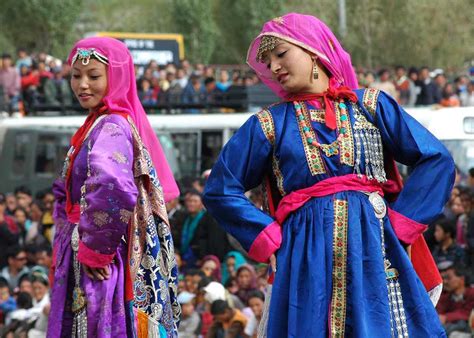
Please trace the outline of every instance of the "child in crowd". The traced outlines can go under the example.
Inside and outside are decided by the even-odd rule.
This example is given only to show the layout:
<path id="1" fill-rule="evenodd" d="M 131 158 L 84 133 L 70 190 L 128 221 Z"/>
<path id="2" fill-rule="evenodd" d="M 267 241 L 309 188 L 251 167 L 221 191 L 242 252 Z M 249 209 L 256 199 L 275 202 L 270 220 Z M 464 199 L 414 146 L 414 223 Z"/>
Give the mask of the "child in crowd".
<path id="1" fill-rule="evenodd" d="M 195 295 L 186 291 L 179 293 L 177 300 L 181 306 L 181 320 L 180 325 L 178 331 L 179 337 L 184 338 L 197 338 L 200 332 L 201 326 L 201 320 L 199 314 L 195 310 Z"/>

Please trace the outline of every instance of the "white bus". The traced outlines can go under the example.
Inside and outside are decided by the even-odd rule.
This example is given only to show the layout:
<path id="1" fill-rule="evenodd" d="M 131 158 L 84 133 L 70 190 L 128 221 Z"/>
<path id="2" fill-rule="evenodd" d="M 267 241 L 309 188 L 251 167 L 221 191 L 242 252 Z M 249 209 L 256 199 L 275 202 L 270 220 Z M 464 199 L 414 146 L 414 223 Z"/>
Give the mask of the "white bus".
<path id="1" fill-rule="evenodd" d="M 0 120 L 0 192 L 8 192 L 20 185 L 28 185 L 34 192 L 49 187 L 61 169 L 62 163 L 68 148 L 71 135 L 85 121 L 85 116 L 67 116 L 63 117 L 41 117 L 11 118 Z M 251 113 L 235 113 L 231 114 L 173 115 L 149 115 L 149 119 L 159 138 L 171 167 L 177 177 L 198 176 L 205 170 L 211 168 L 223 146 L 240 126 L 250 117 Z M 451 153 L 461 171 L 465 173 L 474 165 L 474 108 L 454 108 L 435 110 L 424 108 L 407 109 L 407 111 L 419 121 L 444 143 Z"/>

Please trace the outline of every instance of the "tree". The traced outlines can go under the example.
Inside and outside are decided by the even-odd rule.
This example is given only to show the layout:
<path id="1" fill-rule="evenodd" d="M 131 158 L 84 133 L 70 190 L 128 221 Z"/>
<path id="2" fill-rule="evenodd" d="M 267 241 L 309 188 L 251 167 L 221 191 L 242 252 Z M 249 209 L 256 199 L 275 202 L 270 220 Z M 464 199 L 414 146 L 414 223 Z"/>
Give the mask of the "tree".
<path id="1" fill-rule="evenodd" d="M 209 63 L 216 44 L 216 39 L 218 35 L 216 25 L 213 14 L 213 2 L 209 0 L 169 0 L 168 3 L 170 7 L 170 14 L 173 19 L 174 26 L 176 33 L 181 33 L 185 35 L 185 47 L 189 58 L 195 62 Z"/>
<path id="2" fill-rule="evenodd" d="M 18 47 L 23 47 L 31 50 L 48 52 L 65 58 L 65 53 L 64 46 L 70 46 L 73 41 L 73 33 L 76 21 L 82 9 L 82 0 L 63 0 L 59 1 L 51 0 L 2 0 L 2 11 L 0 11 L 0 27 L 6 40 Z"/>

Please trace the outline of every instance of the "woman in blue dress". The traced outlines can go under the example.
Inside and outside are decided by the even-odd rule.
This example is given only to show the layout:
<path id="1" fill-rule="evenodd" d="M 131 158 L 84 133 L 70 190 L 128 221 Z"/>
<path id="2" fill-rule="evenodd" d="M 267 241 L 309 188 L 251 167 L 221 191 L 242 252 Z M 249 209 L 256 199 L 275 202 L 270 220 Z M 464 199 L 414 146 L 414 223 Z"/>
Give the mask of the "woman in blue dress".
<path id="1" fill-rule="evenodd" d="M 224 228 L 238 239 L 254 260 L 271 263 L 275 271 L 267 325 L 262 335 L 271 337 L 445 337 L 444 332 L 433 305 L 439 295 L 441 281 L 421 235 L 427 225 L 438 216 L 447 200 L 454 181 L 454 164 L 449 154 L 440 142 L 403 110 L 392 97 L 376 89 L 359 90 L 349 56 L 326 25 L 312 16 L 291 13 L 267 22 L 250 47 L 247 61 L 264 83 L 283 99 L 277 103 L 252 116 L 239 130 L 223 149 L 209 177 L 204 196 L 206 206 Z M 243 194 L 262 183 L 266 185 L 269 198 L 270 215 L 255 207 Z M 410 178 L 402 185 L 393 160 L 414 167 Z"/>

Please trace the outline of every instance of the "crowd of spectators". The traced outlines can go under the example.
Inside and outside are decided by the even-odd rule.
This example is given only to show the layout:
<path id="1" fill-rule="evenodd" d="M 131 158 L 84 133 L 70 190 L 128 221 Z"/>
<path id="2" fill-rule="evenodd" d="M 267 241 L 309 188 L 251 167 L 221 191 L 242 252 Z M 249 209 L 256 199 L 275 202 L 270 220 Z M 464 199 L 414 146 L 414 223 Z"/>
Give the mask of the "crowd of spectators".
<path id="1" fill-rule="evenodd" d="M 0 246 L 2 250 L 0 257 L 0 337 L 45 337 L 50 306 L 49 295 L 49 272 L 52 262 L 52 241 L 54 234 L 54 227 L 52 215 L 54 199 L 54 195 L 48 190 L 35 195 L 35 200 L 27 187 L 18 187 L 14 193 L 0 194 Z"/>
<path id="2" fill-rule="evenodd" d="M 160 65 L 152 59 L 146 67 L 136 66 L 137 87 L 141 101 L 147 109 L 168 107 L 189 108 L 181 110 L 170 110 L 174 112 L 196 113 L 204 111 L 203 107 L 213 106 L 232 107 L 242 96 L 242 88 L 256 85 L 260 83 L 257 75 L 244 65 L 216 65 L 192 64 L 184 58 L 179 65 L 172 64 Z M 56 107 L 69 107 L 77 103 L 70 90 L 69 83 L 71 70 L 68 64 L 43 52 L 30 54 L 24 49 L 19 49 L 15 59 L 10 54 L 3 54 L 0 61 L 0 110 L 29 112 L 41 107 L 52 110 Z M 431 70 L 426 67 L 408 69 L 402 66 L 381 69 L 377 72 L 360 69 L 356 71 L 360 87 L 372 87 L 384 90 L 397 99 L 399 103 L 407 107 L 436 105 L 440 107 L 474 106 L 474 74 L 447 74 L 441 69 Z M 228 108 L 225 112 L 234 111 Z"/>

